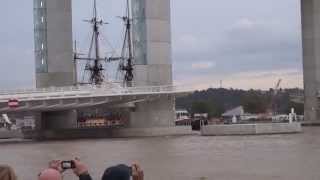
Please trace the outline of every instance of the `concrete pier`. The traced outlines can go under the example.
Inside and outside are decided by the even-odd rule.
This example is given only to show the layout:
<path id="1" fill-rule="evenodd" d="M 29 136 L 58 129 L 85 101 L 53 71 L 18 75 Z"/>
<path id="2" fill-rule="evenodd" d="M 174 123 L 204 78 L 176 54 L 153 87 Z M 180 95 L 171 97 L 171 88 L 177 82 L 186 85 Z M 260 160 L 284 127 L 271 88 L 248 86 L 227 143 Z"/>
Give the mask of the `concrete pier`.
<path id="1" fill-rule="evenodd" d="M 71 129 L 56 129 L 36 131 L 24 131 L 24 138 L 27 139 L 43 140 L 44 139 L 70 139 L 93 138 L 122 138 L 145 137 L 150 137 L 173 136 L 197 135 L 198 135 L 198 132 L 192 131 L 191 127 L 171 127 L 167 128 L 114 128 L 116 129 L 108 128 L 93 128 Z"/>
<path id="2" fill-rule="evenodd" d="M 0 128 L 0 139 L 9 139 L 18 138 L 22 138 L 23 136 L 21 132 L 16 130 L 9 131 L 7 130 L 1 130 Z"/>
<path id="3" fill-rule="evenodd" d="M 77 111 L 75 110 L 65 110 L 67 111 L 63 111 L 43 112 L 41 118 L 43 122 L 42 123 L 42 128 L 45 129 L 65 129 L 77 127 Z"/>
<path id="4" fill-rule="evenodd" d="M 320 89 L 320 35 L 320 1 L 316 0 L 301 0 L 302 27 L 303 56 L 304 81 L 305 101 L 305 124 L 320 124 L 320 113 L 318 105 L 318 92 Z"/>
<path id="5" fill-rule="evenodd" d="M 201 135 L 206 136 L 214 136 L 235 135 L 253 135 L 274 134 L 281 134 L 298 133 L 302 132 L 301 123 L 264 123 L 260 124 L 244 124 L 222 125 L 214 125 L 202 126 L 201 129 Z"/>
<path id="6" fill-rule="evenodd" d="M 34 8 L 35 54 L 36 76 L 36 87 L 39 88 L 66 86 L 72 86 L 75 82 L 75 73 L 73 59 L 72 27 L 72 0 L 34 0 Z M 71 128 L 75 127 L 77 119 L 77 113 L 74 111 L 63 111 L 59 112 L 43 112 L 38 116 L 37 121 L 43 121 L 36 124 L 42 124 L 39 128 L 52 129 L 50 128 L 57 129 Z"/>
<path id="7" fill-rule="evenodd" d="M 170 4 L 170 0 L 133 0 L 132 3 L 133 25 L 133 39 L 135 50 L 135 60 L 134 81 L 136 86 L 149 86 L 172 85 L 172 70 L 171 47 L 171 25 Z M 145 102 L 140 103 L 136 103 L 136 108 L 132 111 L 130 121 L 130 127 L 133 128 L 170 127 L 174 126 L 175 110 L 175 96 L 168 96 L 157 99 L 151 99 Z"/>

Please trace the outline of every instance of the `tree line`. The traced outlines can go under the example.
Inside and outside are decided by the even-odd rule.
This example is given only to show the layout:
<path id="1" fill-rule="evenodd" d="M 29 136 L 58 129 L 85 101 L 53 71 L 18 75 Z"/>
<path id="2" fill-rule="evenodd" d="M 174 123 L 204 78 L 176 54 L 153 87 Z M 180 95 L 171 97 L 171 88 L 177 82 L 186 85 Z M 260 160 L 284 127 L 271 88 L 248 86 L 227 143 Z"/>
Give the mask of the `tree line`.
<path id="1" fill-rule="evenodd" d="M 240 106 L 244 107 L 245 112 L 254 114 L 261 113 L 265 113 L 271 110 L 276 111 L 277 114 L 288 114 L 291 110 L 291 108 L 294 108 L 298 115 L 302 115 L 304 112 L 304 105 L 290 101 L 290 95 L 297 94 L 303 94 L 303 90 L 298 88 L 288 89 L 281 89 L 276 93 L 272 88 L 267 91 L 259 90 L 253 90 L 227 89 L 221 88 L 215 89 L 211 88 L 209 89 L 200 91 L 196 91 L 188 96 L 180 97 L 176 99 L 176 109 L 187 109 L 191 113 L 208 113 L 210 117 L 220 117 L 227 110 Z"/>

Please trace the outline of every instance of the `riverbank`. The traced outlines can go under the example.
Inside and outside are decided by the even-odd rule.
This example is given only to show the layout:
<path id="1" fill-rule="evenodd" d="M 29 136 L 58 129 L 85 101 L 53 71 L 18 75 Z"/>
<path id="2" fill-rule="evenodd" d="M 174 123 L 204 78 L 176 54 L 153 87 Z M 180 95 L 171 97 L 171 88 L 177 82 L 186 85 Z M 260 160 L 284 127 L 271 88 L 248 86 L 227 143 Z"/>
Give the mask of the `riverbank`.
<path id="1" fill-rule="evenodd" d="M 206 136 L 218 136 L 239 135 L 261 135 L 282 134 L 301 133 L 302 131 L 301 123 L 297 122 L 293 122 L 295 123 L 270 123 L 248 124 L 243 124 L 221 125 L 212 125 L 202 126 L 201 129 L 201 135 Z"/>
<path id="2" fill-rule="evenodd" d="M 0 130 L 0 140 L 5 139 L 16 139 L 23 138 L 23 135 L 21 131 L 15 130 L 10 131 L 6 130 Z"/>

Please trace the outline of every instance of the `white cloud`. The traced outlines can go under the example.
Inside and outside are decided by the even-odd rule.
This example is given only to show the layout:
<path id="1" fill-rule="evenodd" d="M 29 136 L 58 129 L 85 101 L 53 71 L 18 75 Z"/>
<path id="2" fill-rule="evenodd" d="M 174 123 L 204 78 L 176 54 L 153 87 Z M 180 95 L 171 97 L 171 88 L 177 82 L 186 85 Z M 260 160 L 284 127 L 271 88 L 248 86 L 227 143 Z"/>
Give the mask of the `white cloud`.
<path id="1" fill-rule="evenodd" d="M 210 38 L 201 36 L 202 35 L 198 35 L 195 33 L 188 33 L 190 34 L 185 34 L 177 35 L 173 37 L 173 51 L 174 53 L 189 54 L 195 54 L 202 53 L 211 48 L 210 45 L 211 47 L 212 40 Z"/>
<path id="2" fill-rule="evenodd" d="M 185 34 L 179 37 L 180 44 L 181 43 L 187 45 L 194 45 L 198 43 L 198 42 L 197 38 L 193 35 L 189 34 Z"/>
<path id="3" fill-rule="evenodd" d="M 253 28 L 258 24 L 252 20 L 248 18 L 242 18 L 240 19 L 233 24 L 232 29 L 251 29 Z"/>
<path id="4" fill-rule="evenodd" d="M 177 36 L 173 42 L 174 46 L 174 50 L 179 52 L 184 51 L 193 51 L 197 50 L 200 44 L 199 40 L 195 35 L 189 34 L 185 34 Z"/>
<path id="5" fill-rule="evenodd" d="M 216 66 L 217 65 L 213 62 L 205 61 L 204 62 L 200 62 L 194 63 L 192 65 L 192 69 L 196 70 L 200 70 L 209 69 Z"/>
<path id="6" fill-rule="evenodd" d="M 278 80 L 278 79 L 282 79 L 282 82 L 281 87 L 284 88 L 291 88 L 298 87 L 302 88 L 303 86 L 303 75 L 301 71 L 293 69 L 282 69 L 284 70 L 267 71 L 263 71 L 259 72 L 255 71 L 248 72 L 244 72 L 233 75 L 230 77 L 226 78 L 225 83 L 230 86 L 232 87 L 236 87 L 246 89 L 266 89 L 273 88 Z"/>
<path id="7" fill-rule="evenodd" d="M 205 89 L 211 87 L 216 88 L 220 87 L 220 80 L 222 80 L 222 84 L 224 88 L 231 88 L 246 89 L 244 90 L 251 89 L 262 89 L 266 90 L 270 88 L 273 88 L 278 79 L 282 79 L 281 88 L 293 88 L 297 87 L 302 88 L 303 86 L 303 75 L 302 71 L 294 69 L 278 69 L 280 70 L 268 71 L 253 71 L 243 72 L 227 75 L 222 76 L 222 75 L 217 76 L 209 75 L 202 75 L 185 78 L 176 79 L 174 84 L 191 86 L 197 89 Z"/>

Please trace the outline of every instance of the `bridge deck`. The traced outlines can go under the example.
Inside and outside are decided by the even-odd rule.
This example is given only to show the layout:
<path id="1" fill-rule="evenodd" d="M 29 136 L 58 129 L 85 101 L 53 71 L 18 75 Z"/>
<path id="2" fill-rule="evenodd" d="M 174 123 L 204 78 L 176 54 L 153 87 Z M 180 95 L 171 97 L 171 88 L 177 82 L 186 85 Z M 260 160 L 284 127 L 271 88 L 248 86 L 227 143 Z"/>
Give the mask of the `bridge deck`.
<path id="1" fill-rule="evenodd" d="M 190 88 L 186 88 L 185 86 L 163 86 L 141 87 L 129 87 L 125 88 L 117 86 L 76 86 L 72 87 L 64 87 L 56 88 L 36 89 L 23 90 L 5 91 L 0 92 L 0 112 L 34 111 L 45 111 L 47 110 L 52 111 L 86 107 L 104 104 L 116 105 L 125 103 L 142 101 L 146 99 L 158 98 L 164 95 L 176 95 L 188 93 L 194 91 Z M 19 107 L 15 108 L 8 107 L 8 101 L 11 99 L 17 99 L 19 102 Z"/>

